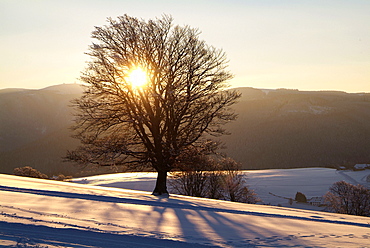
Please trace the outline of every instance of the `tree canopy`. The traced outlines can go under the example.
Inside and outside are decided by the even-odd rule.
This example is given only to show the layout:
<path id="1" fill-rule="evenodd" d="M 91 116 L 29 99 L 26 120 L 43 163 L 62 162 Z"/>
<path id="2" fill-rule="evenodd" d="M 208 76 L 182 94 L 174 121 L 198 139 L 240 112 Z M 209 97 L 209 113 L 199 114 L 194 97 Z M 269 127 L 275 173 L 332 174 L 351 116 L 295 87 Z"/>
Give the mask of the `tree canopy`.
<path id="1" fill-rule="evenodd" d="M 89 48 L 90 61 L 81 78 L 86 87 L 82 97 L 73 101 L 76 109 L 75 137 L 81 140 L 81 146 L 74 151 L 68 151 L 67 158 L 81 164 L 124 165 L 135 167 L 148 164 L 158 172 L 157 183 L 153 193 L 158 195 L 167 194 L 166 181 L 167 172 L 171 170 L 182 151 L 190 146 L 195 146 L 203 139 L 205 134 L 216 136 L 226 132 L 221 126 L 237 117 L 229 107 L 241 96 L 235 90 L 227 90 L 228 82 L 233 76 L 227 69 L 227 58 L 223 51 L 208 45 L 199 38 L 200 32 L 196 29 L 186 26 L 173 25 L 173 17 L 167 16 L 151 20 L 145 20 L 123 15 L 114 20 L 108 17 L 108 25 L 96 27 L 92 34 L 94 41 Z"/>

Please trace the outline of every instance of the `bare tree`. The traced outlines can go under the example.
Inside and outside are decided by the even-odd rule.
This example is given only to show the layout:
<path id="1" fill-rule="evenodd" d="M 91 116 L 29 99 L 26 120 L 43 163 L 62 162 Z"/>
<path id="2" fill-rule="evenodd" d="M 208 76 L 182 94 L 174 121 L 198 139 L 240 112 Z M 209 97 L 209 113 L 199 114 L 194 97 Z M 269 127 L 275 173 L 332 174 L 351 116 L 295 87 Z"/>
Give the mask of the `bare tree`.
<path id="1" fill-rule="evenodd" d="M 255 192 L 247 186 L 247 179 L 246 174 L 239 170 L 241 166 L 237 162 L 230 158 L 223 158 L 219 163 L 223 169 L 223 173 L 221 178 L 221 185 L 223 189 L 223 199 L 233 201 L 233 202 L 256 203 L 260 201 Z"/>
<path id="2" fill-rule="evenodd" d="M 330 187 L 330 191 L 324 196 L 325 201 L 331 211 L 339 213 L 356 215 L 365 216 L 370 216 L 370 190 L 362 185 L 353 185 L 344 181 L 340 181 L 335 183 Z"/>
<path id="3" fill-rule="evenodd" d="M 81 78 L 87 87 L 82 97 L 74 102 L 78 112 L 74 129 L 76 138 L 80 139 L 82 144 L 77 150 L 68 152 L 67 159 L 83 164 L 95 164 L 104 166 L 117 165 L 124 165 L 135 167 L 142 165 L 149 165 L 159 173 L 153 194 L 157 195 L 168 194 L 166 183 L 167 174 L 173 167 L 176 159 L 186 147 L 196 144 L 204 134 L 217 135 L 226 133 L 221 127 L 225 123 L 237 117 L 229 108 L 241 95 L 233 90 L 226 90 L 227 82 L 232 76 L 227 69 L 227 60 L 224 52 L 208 45 L 199 38 L 199 31 L 188 26 L 175 26 L 171 17 L 167 16 L 147 21 L 125 15 L 114 20 L 109 18 L 106 26 L 96 27 L 91 36 L 95 39 L 88 53 L 92 58 Z M 144 86 L 134 86 L 140 78 Z"/>

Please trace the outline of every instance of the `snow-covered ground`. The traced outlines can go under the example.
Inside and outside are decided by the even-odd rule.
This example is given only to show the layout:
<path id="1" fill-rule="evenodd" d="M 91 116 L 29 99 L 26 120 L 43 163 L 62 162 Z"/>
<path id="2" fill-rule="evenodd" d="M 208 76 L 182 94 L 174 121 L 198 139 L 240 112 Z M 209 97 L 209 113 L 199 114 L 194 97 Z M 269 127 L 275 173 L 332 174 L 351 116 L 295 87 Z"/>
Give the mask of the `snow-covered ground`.
<path id="1" fill-rule="evenodd" d="M 94 185 L 103 184 L 119 187 L 124 186 L 128 188 L 149 187 L 151 191 L 155 176 L 151 173 L 141 174 L 133 174 L 97 176 L 79 180 L 81 184 L 13 176 L 0 174 L 0 246 L 5 247 L 210 247 L 362 247 L 370 247 L 370 218 L 299 209 L 271 206 L 246 204 L 174 195 L 169 198 L 154 197 L 147 191 L 103 187 Z M 321 174 L 309 179 L 315 172 L 303 174 L 300 182 L 289 182 L 288 177 L 295 170 L 286 170 L 276 177 L 272 175 L 281 170 L 257 171 L 249 172 L 249 184 L 257 190 L 260 185 L 261 192 L 269 192 L 286 197 L 293 197 L 298 190 L 312 197 L 322 193 L 318 187 L 330 186 L 333 180 L 351 179 L 360 182 L 364 177 L 364 171 L 361 176 L 356 172 L 336 172 L 329 175 L 328 169 L 317 169 Z M 319 186 L 308 191 L 310 181 L 318 183 L 317 177 L 325 176 L 329 182 L 321 182 Z M 147 178 L 144 184 L 138 182 L 138 178 Z M 279 176 L 284 182 L 278 183 Z"/>
<path id="2" fill-rule="evenodd" d="M 354 185 L 361 184 L 370 188 L 370 182 L 366 181 L 367 176 L 370 175 L 370 170 L 356 171 L 340 171 L 328 168 L 302 168 L 300 169 L 280 169 L 244 171 L 248 178 L 247 183 L 258 195 L 264 204 L 305 209 L 318 210 L 322 210 L 322 207 L 317 207 L 306 204 L 298 204 L 294 203 L 290 206 L 289 198 L 294 199 L 297 192 L 300 192 L 306 195 L 307 199 L 314 197 L 322 197 L 329 189 L 332 184 L 338 181 L 344 180 Z M 147 191 L 151 192 L 154 188 L 157 174 L 149 172 L 141 172 L 139 173 L 122 173 L 103 175 L 74 179 L 73 182 L 91 185 L 112 187 L 128 189 Z"/>

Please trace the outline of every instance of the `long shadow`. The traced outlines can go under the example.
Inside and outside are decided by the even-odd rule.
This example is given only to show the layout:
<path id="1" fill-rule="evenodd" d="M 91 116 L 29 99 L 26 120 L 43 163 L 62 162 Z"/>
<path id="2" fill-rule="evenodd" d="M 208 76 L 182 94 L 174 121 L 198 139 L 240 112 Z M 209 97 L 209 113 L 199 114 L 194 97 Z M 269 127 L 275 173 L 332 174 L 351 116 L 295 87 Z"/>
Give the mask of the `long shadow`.
<path id="1" fill-rule="evenodd" d="M 236 245 L 237 247 L 241 246 L 252 247 L 284 247 L 278 243 L 282 240 L 289 240 L 292 238 L 285 234 L 283 237 L 280 233 L 281 229 L 273 230 L 275 229 L 262 228 L 259 224 L 254 222 L 250 223 L 243 223 L 237 220 L 232 220 L 222 215 L 215 212 L 208 212 L 206 216 L 204 212 L 199 212 L 200 217 L 209 225 L 216 234 L 227 241 L 226 244 L 231 246 Z M 305 241 L 301 239 L 298 244 L 289 244 L 289 247 L 312 247 L 304 245 Z M 246 240 L 245 233 L 247 233 L 250 238 Z M 263 238 L 260 238 L 261 234 L 263 234 Z M 263 229 L 263 233 L 259 232 Z M 232 236 L 228 236 L 231 232 Z M 255 238 L 251 238 L 254 234 Z M 269 233 L 266 233 L 268 229 Z"/>
<path id="2" fill-rule="evenodd" d="M 140 205 L 144 205 L 156 207 L 163 207 L 177 209 L 184 209 L 202 211 L 200 210 L 208 211 L 229 213 L 247 215 L 264 217 L 268 217 L 301 220 L 325 223 L 339 224 L 353 226 L 366 227 L 370 227 L 370 223 L 361 223 L 346 221 L 323 219 L 312 218 L 308 217 L 285 215 L 279 214 L 263 213 L 243 210 L 235 210 L 204 206 L 196 205 L 189 205 L 189 202 L 178 199 L 172 199 L 168 202 L 159 201 L 155 201 L 152 197 L 148 196 L 146 201 L 142 195 L 140 199 L 135 199 L 127 197 L 117 197 L 111 196 L 95 195 L 76 193 L 65 192 L 34 189 L 29 189 L 5 186 L 0 186 L 0 190 L 14 192 L 27 193 L 32 194 L 49 196 L 67 198 L 81 199 L 106 202 L 124 203 Z"/>
<path id="3" fill-rule="evenodd" d="M 0 221 L 0 236 L 4 240 L 6 239 L 21 242 L 30 242 L 44 245 L 58 245 L 56 246 L 65 245 L 75 247 L 107 247 L 111 248 L 132 247 L 173 247 L 184 248 L 189 247 L 189 243 L 177 241 L 147 237 L 109 233 L 96 232 L 88 230 L 84 230 L 65 228 L 55 228 L 43 226 L 31 225 L 16 223 L 11 223 Z M 201 244 L 191 244 L 191 247 L 199 248 L 210 247 Z"/>
<path id="4" fill-rule="evenodd" d="M 296 239 L 295 235 L 289 235 L 281 229 L 269 229 L 268 227 L 260 226 L 262 224 L 251 221 L 253 223 L 243 222 L 240 220 L 230 219 L 219 212 L 209 211 L 191 211 L 187 209 L 181 209 L 174 209 L 180 224 L 183 234 L 182 238 L 185 240 L 190 241 L 198 240 L 198 242 L 204 245 L 218 245 L 222 247 L 291 247 L 312 248 L 312 245 L 307 244 L 307 240 L 300 239 L 296 242 L 292 242 L 291 239 Z M 193 217 L 189 215 L 194 215 L 196 221 L 194 222 L 190 221 Z"/>
<path id="5" fill-rule="evenodd" d="M 224 224 L 220 220 L 221 214 L 214 212 L 207 212 L 208 214 L 212 214 L 213 221 L 212 222 L 208 220 L 200 210 L 194 213 L 189 212 L 187 213 L 180 209 L 176 209 L 176 213 L 180 222 L 181 226 L 183 230 L 185 240 L 190 239 L 194 239 L 194 236 L 201 236 L 203 239 L 208 241 L 208 244 L 212 244 L 212 242 L 219 244 L 227 245 L 231 245 L 230 243 L 233 238 L 237 239 L 239 244 L 236 246 L 251 247 L 256 247 L 254 244 L 248 241 L 244 240 L 246 238 L 242 235 L 234 234 L 237 232 L 236 223 L 232 223 L 234 226 L 229 226 Z M 189 215 L 196 214 L 198 218 L 208 226 L 208 227 L 203 230 L 189 220 Z M 253 231 L 249 228 L 245 228 L 246 232 L 248 232 L 249 236 L 259 236 L 258 232 Z M 203 244 L 206 244 L 203 240 Z M 230 236 L 231 233 L 233 237 Z"/>

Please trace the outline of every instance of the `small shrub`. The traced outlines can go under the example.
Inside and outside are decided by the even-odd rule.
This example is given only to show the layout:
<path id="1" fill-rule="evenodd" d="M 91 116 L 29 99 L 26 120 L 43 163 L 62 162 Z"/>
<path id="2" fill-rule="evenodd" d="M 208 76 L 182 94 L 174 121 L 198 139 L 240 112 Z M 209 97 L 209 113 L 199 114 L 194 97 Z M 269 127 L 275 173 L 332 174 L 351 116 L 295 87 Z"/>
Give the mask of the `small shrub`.
<path id="1" fill-rule="evenodd" d="M 303 193 L 299 192 L 297 192 L 295 197 L 295 201 L 296 201 L 300 203 L 307 203 L 307 199 L 305 195 Z"/>
<path id="2" fill-rule="evenodd" d="M 26 166 L 22 167 L 16 168 L 13 170 L 13 174 L 19 176 L 33 177 L 36 178 L 48 179 L 48 176 L 29 166 Z"/>
<path id="3" fill-rule="evenodd" d="M 66 176 L 62 174 L 57 175 L 59 176 L 53 176 L 52 179 L 60 181 L 64 181 L 72 178 L 72 176 Z"/>

